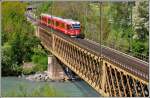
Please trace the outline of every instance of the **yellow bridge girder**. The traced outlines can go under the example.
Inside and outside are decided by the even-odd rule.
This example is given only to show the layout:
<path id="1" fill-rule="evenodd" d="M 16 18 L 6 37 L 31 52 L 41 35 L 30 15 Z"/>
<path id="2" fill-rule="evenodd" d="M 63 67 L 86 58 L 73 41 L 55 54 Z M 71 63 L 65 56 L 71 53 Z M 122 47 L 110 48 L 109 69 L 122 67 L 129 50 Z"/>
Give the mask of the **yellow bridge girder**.
<path id="1" fill-rule="evenodd" d="M 148 81 L 146 81 L 127 71 L 119 67 L 113 63 L 109 61 L 109 59 L 103 56 L 104 55 L 100 56 L 96 55 L 87 50 L 82 48 L 75 44 L 74 44 L 67 40 L 62 38 L 54 33 L 51 32 L 44 29 L 38 26 L 37 35 L 41 40 L 42 43 L 44 47 L 48 50 L 54 55 L 62 62 L 78 75 L 90 85 L 98 92 L 103 96 L 125 96 L 129 97 L 134 96 L 141 96 L 146 97 L 144 96 L 149 96 Z"/>

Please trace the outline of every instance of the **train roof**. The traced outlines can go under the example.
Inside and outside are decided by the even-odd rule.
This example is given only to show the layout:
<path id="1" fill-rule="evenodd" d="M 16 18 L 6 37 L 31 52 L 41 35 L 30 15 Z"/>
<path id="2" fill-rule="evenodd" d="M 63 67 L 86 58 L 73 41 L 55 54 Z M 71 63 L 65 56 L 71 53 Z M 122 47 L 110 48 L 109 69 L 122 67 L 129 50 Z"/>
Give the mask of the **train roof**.
<path id="1" fill-rule="evenodd" d="M 51 15 L 42 13 L 41 15 L 45 16 L 56 19 L 61 20 L 67 23 L 72 24 L 81 24 L 79 23 L 81 22 L 70 19 L 65 19 Z"/>

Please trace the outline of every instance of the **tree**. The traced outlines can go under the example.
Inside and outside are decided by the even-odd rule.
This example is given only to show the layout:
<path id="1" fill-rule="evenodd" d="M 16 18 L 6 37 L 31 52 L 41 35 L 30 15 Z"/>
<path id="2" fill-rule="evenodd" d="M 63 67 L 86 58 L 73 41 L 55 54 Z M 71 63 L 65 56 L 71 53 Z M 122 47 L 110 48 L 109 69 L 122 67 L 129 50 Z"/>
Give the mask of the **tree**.
<path id="1" fill-rule="evenodd" d="M 24 48 L 24 53 L 25 51 L 24 57 L 24 61 L 31 61 L 32 55 L 34 55 L 34 48 L 38 48 L 38 45 L 40 45 L 40 41 L 37 37 L 33 36 L 27 36 L 27 37 L 23 44 Z"/>
<path id="2" fill-rule="evenodd" d="M 10 75 L 13 73 L 20 74 L 17 72 L 21 72 L 20 69 L 22 67 L 20 67 L 24 61 L 31 61 L 31 58 L 34 53 L 34 49 L 32 48 L 38 48 L 38 46 L 40 43 L 39 39 L 34 36 L 33 34 L 34 30 L 33 26 L 26 21 L 26 17 L 24 15 L 27 4 L 26 2 L 20 3 L 22 2 L 2 2 L 2 46 L 3 44 L 2 53 L 2 75 L 6 74 Z"/>
<path id="3" fill-rule="evenodd" d="M 145 47 L 143 43 L 139 41 L 134 41 L 133 46 L 133 51 L 136 53 L 143 53 L 143 52 L 145 49 Z"/>
<path id="4" fill-rule="evenodd" d="M 12 55 L 13 63 L 19 65 L 21 65 L 23 62 L 23 55 L 25 54 L 24 51 L 21 50 L 24 50 L 23 42 L 20 34 L 18 33 L 14 33 L 13 38 L 10 43 L 12 47 Z"/>
<path id="5" fill-rule="evenodd" d="M 133 24 L 134 30 L 135 32 L 133 37 L 134 41 L 138 42 L 132 45 L 134 49 L 135 52 L 138 52 L 144 54 L 148 56 L 149 52 L 149 29 L 148 24 L 149 26 L 149 18 L 148 7 L 148 3 L 150 2 L 146 1 L 136 1 L 135 6 L 133 12 L 134 13 L 133 16 Z"/>
<path id="6" fill-rule="evenodd" d="M 8 74 L 6 73 L 11 71 L 11 67 L 12 63 L 13 62 L 11 56 L 12 58 L 11 54 L 12 56 L 11 51 L 11 46 L 7 43 L 5 43 L 2 47 L 2 57 L 1 55 L 2 59 L 1 67 L 2 71 L 2 74 Z"/>
<path id="7" fill-rule="evenodd" d="M 149 22 L 148 24 L 149 20 L 148 5 L 148 1 L 138 1 L 135 3 L 134 12 L 134 22 L 133 20 L 135 31 L 136 31 L 134 35 L 134 38 L 137 39 L 141 40 L 142 41 L 146 40 L 147 41 L 148 40 L 149 32 L 149 26 L 148 28 Z"/>
<path id="8" fill-rule="evenodd" d="M 13 38 L 10 43 L 11 43 L 12 48 L 12 52 L 13 56 L 12 59 L 13 59 L 15 64 L 19 65 L 23 63 L 23 61 L 30 61 L 31 59 L 31 57 L 34 53 L 33 48 L 38 48 L 39 43 L 40 45 L 40 41 L 37 37 L 33 36 L 30 36 L 23 34 L 20 35 L 20 33 L 14 33 Z"/>

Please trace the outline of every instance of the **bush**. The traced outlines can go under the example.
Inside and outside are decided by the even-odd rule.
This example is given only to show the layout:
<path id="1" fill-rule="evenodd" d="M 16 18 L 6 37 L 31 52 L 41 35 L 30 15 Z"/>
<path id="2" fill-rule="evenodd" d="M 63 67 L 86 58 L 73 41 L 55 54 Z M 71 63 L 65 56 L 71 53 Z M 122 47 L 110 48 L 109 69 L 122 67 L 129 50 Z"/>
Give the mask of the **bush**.
<path id="1" fill-rule="evenodd" d="M 134 41 L 133 46 L 132 44 L 133 51 L 139 53 L 143 53 L 145 49 L 145 47 L 143 43 L 139 41 Z"/>
<path id="2" fill-rule="evenodd" d="M 22 73 L 26 75 L 33 74 L 34 72 L 33 68 L 24 68 L 22 71 Z"/>
<path id="3" fill-rule="evenodd" d="M 32 62 L 36 64 L 37 65 L 33 68 L 34 72 L 41 71 L 43 71 L 47 69 L 47 66 L 48 62 L 47 64 L 48 60 L 47 56 L 41 55 L 33 55 L 32 58 Z"/>

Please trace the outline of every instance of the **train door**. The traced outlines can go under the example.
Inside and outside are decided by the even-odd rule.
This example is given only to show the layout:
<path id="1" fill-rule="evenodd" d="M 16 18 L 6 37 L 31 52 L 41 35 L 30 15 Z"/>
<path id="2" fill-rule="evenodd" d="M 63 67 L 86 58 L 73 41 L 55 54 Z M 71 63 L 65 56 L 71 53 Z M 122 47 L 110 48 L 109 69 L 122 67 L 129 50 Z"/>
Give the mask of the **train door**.
<path id="1" fill-rule="evenodd" d="M 70 35 L 71 27 L 68 23 L 67 26 L 67 34 Z"/>
<path id="2" fill-rule="evenodd" d="M 45 20 L 47 27 L 48 25 L 48 18 L 49 17 L 45 16 Z"/>

